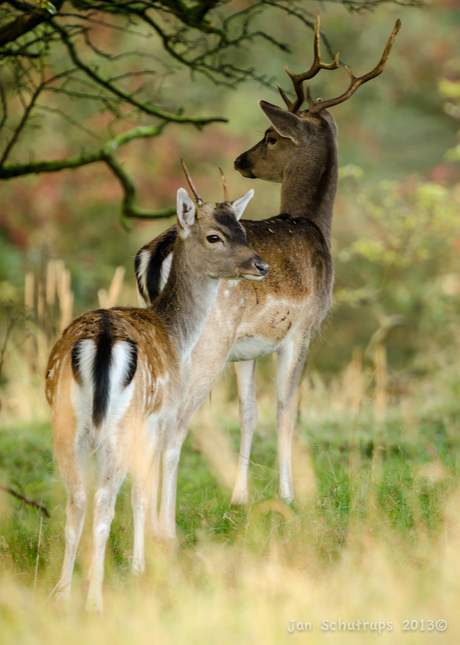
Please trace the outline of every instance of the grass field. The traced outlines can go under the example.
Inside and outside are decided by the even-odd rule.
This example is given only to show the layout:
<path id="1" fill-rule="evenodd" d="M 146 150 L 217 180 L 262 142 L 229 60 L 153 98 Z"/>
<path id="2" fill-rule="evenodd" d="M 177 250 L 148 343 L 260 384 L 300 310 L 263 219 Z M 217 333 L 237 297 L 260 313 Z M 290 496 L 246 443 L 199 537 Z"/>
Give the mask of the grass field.
<path id="1" fill-rule="evenodd" d="M 90 515 L 86 522 L 74 576 L 73 607 L 67 615 L 53 609 L 53 595 L 63 556 L 65 493 L 53 455 L 51 426 L 37 403 L 38 418 L 20 421 L 4 415 L 0 437 L 0 464 L 3 483 L 48 507 L 50 518 L 2 493 L 0 529 L 1 576 L 0 603 L 1 643 L 81 642 L 140 643 L 317 643 L 457 643 L 460 636 L 458 613 L 460 581 L 459 404 L 460 381 L 453 362 L 433 378 L 407 383 L 403 392 L 389 396 L 379 381 L 378 370 L 363 369 L 358 356 L 336 381 L 324 383 L 315 371 L 303 378 L 293 447 L 297 502 L 289 507 L 277 498 L 276 438 L 270 364 L 266 361 L 261 372 L 260 419 L 252 454 L 250 504 L 241 510 L 229 506 L 238 449 L 237 404 L 233 380 L 227 375 L 194 420 L 181 460 L 177 517 L 180 542 L 175 552 L 149 539 L 147 573 L 137 580 L 130 573 L 132 530 L 129 480 L 121 489 L 107 553 L 104 617 L 84 615 L 85 576 L 90 554 Z M 342 620 L 340 633 L 325 628 Z"/>

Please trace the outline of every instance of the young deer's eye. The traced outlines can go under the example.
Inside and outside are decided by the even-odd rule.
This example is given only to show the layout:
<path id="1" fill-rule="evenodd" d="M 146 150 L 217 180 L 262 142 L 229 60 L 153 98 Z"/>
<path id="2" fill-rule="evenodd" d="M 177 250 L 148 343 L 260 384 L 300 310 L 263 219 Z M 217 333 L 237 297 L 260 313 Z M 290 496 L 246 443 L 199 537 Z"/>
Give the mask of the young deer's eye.
<path id="1" fill-rule="evenodd" d="M 266 141 L 268 144 L 273 145 L 276 143 L 277 143 L 277 139 L 273 137 L 267 137 Z"/>
<path id="2" fill-rule="evenodd" d="M 220 237 L 217 235 L 210 235 L 205 239 L 212 244 L 222 241 Z"/>

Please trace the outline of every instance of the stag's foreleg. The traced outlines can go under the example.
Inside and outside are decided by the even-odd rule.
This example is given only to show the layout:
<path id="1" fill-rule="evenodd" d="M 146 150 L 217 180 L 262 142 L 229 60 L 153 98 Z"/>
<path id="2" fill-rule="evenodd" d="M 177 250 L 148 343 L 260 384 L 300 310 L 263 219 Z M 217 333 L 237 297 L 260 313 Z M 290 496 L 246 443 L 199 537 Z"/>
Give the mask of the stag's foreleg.
<path id="1" fill-rule="evenodd" d="M 234 366 L 237 382 L 239 398 L 239 415 L 241 438 L 237 477 L 231 501 L 232 505 L 240 505 L 248 503 L 248 472 L 252 440 L 258 419 L 258 414 L 256 397 L 255 376 L 256 360 L 235 362 Z"/>
<path id="2" fill-rule="evenodd" d="M 294 500 L 294 492 L 292 470 L 292 438 L 297 398 L 296 394 L 298 382 L 305 362 L 311 335 L 303 329 L 292 331 L 277 351 L 278 357 L 276 380 L 277 396 L 277 421 L 278 443 L 278 454 L 280 474 L 280 497 L 289 502 Z"/>

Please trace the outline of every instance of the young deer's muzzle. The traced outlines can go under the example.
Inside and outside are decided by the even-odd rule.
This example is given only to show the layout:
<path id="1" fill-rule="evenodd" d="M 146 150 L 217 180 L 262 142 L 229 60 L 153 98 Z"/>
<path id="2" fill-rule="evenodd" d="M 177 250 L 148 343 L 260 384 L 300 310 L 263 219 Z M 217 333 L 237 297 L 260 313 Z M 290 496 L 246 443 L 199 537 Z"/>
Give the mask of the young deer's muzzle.
<path id="1" fill-rule="evenodd" d="M 248 261 L 241 264 L 240 267 L 241 273 L 241 277 L 249 280 L 256 281 L 263 279 L 267 274 L 269 270 L 269 266 L 259 255 L 255 255 L 248 260 Z"/>

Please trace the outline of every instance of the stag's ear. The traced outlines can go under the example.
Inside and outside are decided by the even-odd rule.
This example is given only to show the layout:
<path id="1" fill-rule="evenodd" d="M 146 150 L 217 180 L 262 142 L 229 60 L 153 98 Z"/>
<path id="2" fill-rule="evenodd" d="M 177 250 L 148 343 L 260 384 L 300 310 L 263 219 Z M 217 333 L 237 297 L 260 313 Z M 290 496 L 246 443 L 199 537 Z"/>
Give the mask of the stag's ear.
<path id="1" fill-rule="evenodd" d="M 282 137 L 289 138 L 297 145 L 300 144 L 303 131 L 306 122 L 298 116 L 282 108 L 263 100 L 259 100 L 259 106 L 271 123 L 275 129 Z"/>
<path id="2" fill-rule="evenodd" d="M 232 206 L 234 210 L 236 219 L 239 220 L 241 217 L 247 205 L 252 198 L 255 190 L 251 189 L 243 196 L 231 202 Z"/>
<path id="3" fill-rule="evenodd" d="M 188 195 L 187 190 L 180 188 L 177 194 L 177 213 L 178 233 L 181 238 L 185 240 L 187 237 L 195 221 L 196 209 L 195 205 Z"/>

